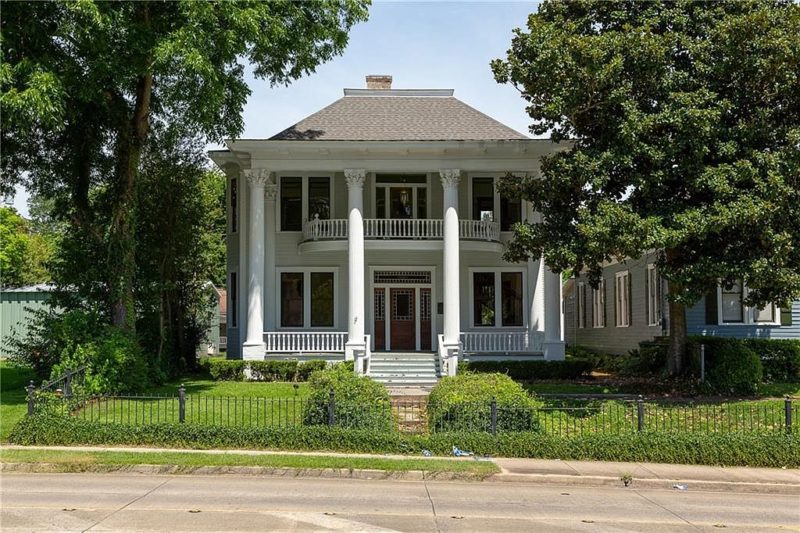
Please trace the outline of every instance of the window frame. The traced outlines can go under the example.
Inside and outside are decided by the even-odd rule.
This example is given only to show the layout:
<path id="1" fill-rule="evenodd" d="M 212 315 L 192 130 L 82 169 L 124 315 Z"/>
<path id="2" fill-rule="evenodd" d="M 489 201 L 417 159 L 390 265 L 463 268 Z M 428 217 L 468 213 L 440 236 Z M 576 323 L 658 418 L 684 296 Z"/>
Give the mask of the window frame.
<path id="1" fill-rule="evenodd" d="M 773 321 L 756 321 L 755 316 L 756 307 L 744 305 L 743 301 L 748 295 L 749 289 L 743 281 L 739 281 L 742 288 L 741 296 L 742 300 L 742 312 L 743 320 L 735 322 L 727 322 L 723 321 L 722 309 L 722 283 L 718 284 L 716 293 L 717 297 L 717 326 L 745 326 L 781 326 L 781 309 L 773 302 L 768 304 L 772 309 Z"/>
<path id="2" fill-rule="evenodd" d="M 605 290 L 605 278 L 601 278 L 598 287 L 592 289 L 592 328 L 604 328 L 606 325 L 606 308 L 605 303 L 606 299 Z"/>
<path id="3" fill-rule="evenodd" d="M 431 220 L 432 193 L 431 178 L 431 173 L 408 173 L 409 176 L 425 176 L 425 182 L 406 183 L 399 180 L 402 174 L 396 174 L 384 172 L 374 172 L 369 174 L 371 213 L 372 218 L 379 219 L 377 211 L 378 188 L 384 188 L 384 197 L 385 215 L 381 220 L 390 219 L 389 215 L 390 195 L 390 188 L 395 187 L 404 187 L 412 189 L 412 201 L 414 206 L 412 219 L 418 219 Z M 419 217 L 419 196 L 418 192 L 420 188 L 425 189 L 425 218 Z M 392 181 L 378 182 L 379 176 L 393 178 L 397 178 L 399 181 Z"/>
<path id="4" fill-rule="evenodd" d="M 469 324 L 468 331 L 486 331 L 490 329 L 515 330 L 518 331 L 526 329 L 529 320 L 528 313 L 529 294 L 528 287 L 527 272 L 525 268 L 519 267 L 472 267 L 468 269 L 469 283 Z M 507 272 L 520 273 L 522 277 L 522 326 L 502 326 L 502 273 L 509 273 Z M 474 273 L 494 273 L 495 303 L 494 325 L 475 326 L 475 319 L 474 290 Z"/>
<path id="5" fill-rule="evenodd" d="M 614 301 L 615 309 L 615 327 L 630 327 L 632 323 L 630 309 L 631 304 L 630 277 L 630 270 L 625 270 L 615 273 L 615 286 L 614 293 L 615 297 Z M 624 279 L 624 296 L 620 298 L 620 279 Z"/>
<path id="6" fill-rule="evenodd" d="M 275 287 L 279 297 L 275 299 L 276 331 L 302 331 L 306 330 L 321 331 L 336 331 L 339 323 L 339 267 L 310 267 L 303 266 L 299 267 L 276 267 L 276 274 Z M 320 273 L 333 273 L 333 324 L 329 326 L 311 326 L 311 276 L 313 272 Z M 303 273 L 303 326 L 282 326 L 282 293 L 281 276 L 285 273 Z"/>
<path id="7" fill-rule="evenodd" d="M 275 211 L 277 233 L 294 234 L 302 233 L 305 225 L 309 218 L 309 178 L 316 177 L 325 177 L 329 179 L 330 208 L 330 219 L 335 219 L 335 184 L 337 180 L 336 172 L 281 172 L 276 174 L 275 181 L 278 187 Z M 299 230 L 284 230 L 282 226 L 282 178 L 300 178 L 301 182 L 301 226 Z"/>
<path id="8" fill-rule="evenodd" d="M 648 327 L 661 326 L 663 313 L 662 304 L 662 298 L 661 279 L 655 263 L 649 263 L 646 269 L 646 301 L 647 323 Z"/>
<path id="9" fill-rule="evenodd" d="M 579 282 L 577 287 L 578 291 L 577 298 L 578 326 L 579 329 L 584 329 L 586 326 L 586 284 L 583 282 Z"/>
<path id="10" fill-rule="evenodd" d="M 469 220 L 473 220 L 473 180 L 476 178 L 491 178 L 493 187 L 493 222 L 499 223 L 502 234 L 511 234 L 514 230 L 502 230 L 503 224 L 501 213 L 501 197 L 497 190 L 497 181 L 506 175 L 500 175 L 497 173 L 487 172 L 482 173 L 467 173 L 467 211 Z M 520 206 L 520 221 L 523 222 L 527 219 L 526 215 L 527 211 L 527 202 L 521 199 Z"/>

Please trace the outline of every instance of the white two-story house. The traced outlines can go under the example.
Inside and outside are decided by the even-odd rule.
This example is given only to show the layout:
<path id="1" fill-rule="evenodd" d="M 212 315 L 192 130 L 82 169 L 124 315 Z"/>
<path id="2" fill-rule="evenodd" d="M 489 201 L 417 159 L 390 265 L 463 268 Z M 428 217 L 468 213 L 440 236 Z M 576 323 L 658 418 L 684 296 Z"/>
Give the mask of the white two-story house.
<path id="1" fill-rule="evenodd" d="M 499 197 L 494 182 L 508 173 L 537 175 L 540 157 L 560 148 L 550 141 L 528 138 L 454 98 L 452 90 L 392 89 L 390 76 L 367 76 L 367 89 L 345 89 L 343 98 L 268 139 L 239 139 L 226 141 L 227 149 L 210 152 L 211 159 L 228 175 L 228 283 L 227 328 L 228 357 L 250 359 L 309 356 L 355 360 L 358 372 L 370 372 L 370 356 L 384 351 L 434 361 L 442 373 L 454 373 L 459 357 L 529 358 L 562 359 L 564 355 L 560 273 L 549 271 L 538 258 L 524 263 L 506 263 L 501 256 L 514 223 L 538 216 L 524 200 Z"/>

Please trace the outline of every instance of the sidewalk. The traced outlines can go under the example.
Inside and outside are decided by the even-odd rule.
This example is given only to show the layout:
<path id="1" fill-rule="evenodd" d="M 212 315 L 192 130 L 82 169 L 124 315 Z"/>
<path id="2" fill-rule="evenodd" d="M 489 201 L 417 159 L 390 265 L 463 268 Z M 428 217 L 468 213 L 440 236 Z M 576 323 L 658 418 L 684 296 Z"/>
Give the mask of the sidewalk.
<path id="1" fill-rule="evenodd" d="M 351 454 L 320 452 L 294 452 L 258 450 L 190 449 L 78 446 L 69 447 L 51 446 L 25 446 L 3 445 L 0 450 L 56 450 L 94 452 L 110 451 L 123 452 L 171 452 L 217 454 L 266 455 L 299 455 L 388 459 L 431 459 L 459 461 L 491 461 L 501 469 L 501 473 L 489 475 L 484 481 L 527 483 L 567 486 L 600 487 L 625 487 L 623 477 L 631 488 L 652 489 L 664 489 L 682 491 L 714 491 L 767 493 L 800 495 L 800 469 L 761 468 L 614 462 L 533 459 L 453 457 L 426 457 L 402 455 Z M 260 471 L 251 467 L 229 467 L 223 470 L 227 473 L 256 474 Z M 430 479 L 421 472 L 408 472 L 407 476 L 387 476 L 396 479 Z M 447 480 L 446 476 L 436 475 L 432 479 Z M 348 477 L 365 477 L 351 473 Z"/>

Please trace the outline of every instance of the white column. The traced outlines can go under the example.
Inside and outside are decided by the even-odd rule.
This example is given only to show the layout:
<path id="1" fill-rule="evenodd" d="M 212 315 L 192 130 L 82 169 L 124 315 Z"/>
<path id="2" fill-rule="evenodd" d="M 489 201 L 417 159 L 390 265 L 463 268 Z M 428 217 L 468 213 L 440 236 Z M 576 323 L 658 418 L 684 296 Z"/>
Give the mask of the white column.
<path id="1" fill-rule="evenodd" d="M 529 334 L 531 342 L 536 346 L 544 339 L 545 323 L 545 307 L 544 278 L 545 266 L 542 256 L 536 259 L 532 258 L 528 259 L 529 292 L 531 296 L 530 302 L 529 327 Z M 539 223 L 541 218 L 540 215 L 533 210 L 533 206 L 528 202 L 524 202 L 527 210 L 526 219 L 532 223 Z M 538 336 L 538 343 L 536 340 Z"/>
<path id="2" fill-rule="evenodd" d="M 278 192 L 278 184 L 268 183 L 265 187 L 266 205 L 265 216 L 266 242 L 271 244 L 271 251 L 266 254 L 265 280 L 266 296 L 265 321 L 265 331 L 276 331 L 276 304 L 279 300 L 279 295 L 276 288 L 276 271 L 274 247 L 276 242 L 277 235 L 276 220 L 276 203 Z"/>
<path id="3" fill-rule="evenodd" d="M 265 186 L 268 181 L 270 172 L 265 169 L 252 169 L 244 171 L 250 187 L 249 230 L 249 236 L 247 252 L 248 262 L 248 298 L 247 321 L 247 336 L 243 346 L 243 360 L 263 359 L 266 348 L 263 340 L 264 324 L 262 303 L 263 299 L 265 243 L 264 226 L 264 206 Z"/>
<path id="4" fill-rule="evenodd" d="M 444 314 L 444 348 L 453 355 L 448 363 L 448 374 L 454 375 L 457 367 L 458 347 L 460 339 L 460 289 L 459 278 L 460 268 L 459 247 L 458 188 L 460 177 L 460 169 L 443 169 L 439 171 L 443 188 L 444 236 L 443 242 Z"/>
<path id="5" fill-rule="evenodd" d="M 565 357 L 565 346 L 563 334 L 562 289 L 561 273 L 554 272 L 545 266 L 544 278 L 545 314 L 545 337 L 543 348 L 545 359 L 550 360 L 563 360 Z"/>
<path id="6" fill-rule="evenodd" d="M 363 190 L 366 174 L 365 169 L 344 169 L 348 191 L 348 329 L 348 340 L 346 344 L 345 359 L 352 360 L 365 351 L 365 284 L 363 210 Z M 361 371 L 356 364 L 356 372 Z"/>

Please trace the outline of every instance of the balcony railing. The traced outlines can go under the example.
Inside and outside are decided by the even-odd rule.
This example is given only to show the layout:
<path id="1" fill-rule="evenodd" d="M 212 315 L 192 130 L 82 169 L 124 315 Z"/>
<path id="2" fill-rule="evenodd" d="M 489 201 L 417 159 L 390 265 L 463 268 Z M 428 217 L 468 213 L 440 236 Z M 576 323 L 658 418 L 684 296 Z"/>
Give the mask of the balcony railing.
<path id="1" fill-rule="evenodd" d="M 485 332 L 461 332 L 461 339 L 463 352 L 482 354 L 523 352 L 524 353 L 537 353 L 542 351 L 542 342 L 541 335 L 535 333 L 532 335 L 525 331 L 506 332 L 502 331 L 489 331 Z"/>
<path id="2" fill-rule="evenodd" d="M 443 219 L 364 219 L 364 239 L 397 239 L 442 240 L 444 231 Z M 303 236 L 305 241 L 332 240 L 342 240 L 348 237 L 348 219 L 334 219 L 326 220 L 315 218 L 306 222 L 303 229 Z M 459 233 L 461 239 L 472 240 L 499 241 L 500 237 L 500 223 L 487 221 L 459 220 Z"/>

